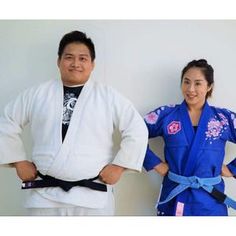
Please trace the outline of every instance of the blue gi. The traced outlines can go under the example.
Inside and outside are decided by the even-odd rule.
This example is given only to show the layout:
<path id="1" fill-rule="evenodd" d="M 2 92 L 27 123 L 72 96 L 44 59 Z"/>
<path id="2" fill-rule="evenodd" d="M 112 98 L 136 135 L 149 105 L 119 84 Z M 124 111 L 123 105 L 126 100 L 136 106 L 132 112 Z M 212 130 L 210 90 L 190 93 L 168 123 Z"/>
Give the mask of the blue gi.
<path id="1" fill-rule="evenodd" d="M 186 102 L 184 100 L 181 105 L 162 106 L 149 113 L 145 116 L 145 120 L 149 133 L 149 138 L 153 138 L 158 136 L 162 136 L 165 144 L 164 151 L 165 159 L 169 166 L 170 171 L 174 175 L 188 177 L 193 176 L 197 179 L 207 179 L 214 180 L 219 179 L 213 185 L 214 189 L 224 192 L 224 182 L 220 175 L 225 153 L 225 147 L 226 141 L 230 141 L 236 143 L 236 114 L 226 109 L 218 108 L 210 106 L 205 102 L 196 132 L 193 127 L 189 116 Z M 217 200 L 202 187 L 196 188 L 189 187 L 175 196 L 171 200 L 165 201 L 168 197 L 170 193 L 179 184 L 165 176 L 163 181 L 161 194 L 157 208 L 159 215 L 171 215 L 200 216 L 207 215 L 222 216 L 227 215 L 227 206 L 223 203 Z M 161 162 L 160 158 L 148 148 L 144 162 L 144 166 L 147 171 L 152 169 Z M 229 168 L 236 173 L 236 160 L 230 164 Z"/>

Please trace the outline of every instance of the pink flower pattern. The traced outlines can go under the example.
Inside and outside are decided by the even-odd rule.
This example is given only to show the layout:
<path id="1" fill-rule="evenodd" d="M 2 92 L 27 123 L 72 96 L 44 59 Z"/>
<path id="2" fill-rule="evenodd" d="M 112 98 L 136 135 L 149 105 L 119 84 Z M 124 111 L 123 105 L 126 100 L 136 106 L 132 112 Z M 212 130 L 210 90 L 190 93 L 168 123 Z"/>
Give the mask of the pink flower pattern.
<path id="1" fill-rule="evenodd" d="M 220 120 L 219 121 L 216 117 L 211 119 L 208 123 L 208 130 L 205 132 L 206 136 L 206 140 L 210 139 L 210 144 L 212 144 L 212 141 L 217 139 L 221 136 L 223 132 L 229 124 L 228 121 L 225 116 L 221 113 L 219 113 Z"/>
<path id="2" fill-rule="evenodd" d="M 153 111 L 147 114 L 144 118 L 145 121 L 149 124 L 155 124 L 157 121 L 162 110 L 163 111 L 165 110 L 165 106 L 160 107 L 158 110 L 154 111 Z M 174 107 L 177 105 L 171 104 L 169 105 L 166 106 L 167 107 Z"/>
<path id="3" fill-rule="evenodd" d="M 232 122 L 233 120 L 234 129 L 236 129 L 236 121 L 235 114 L 232 113 L 231 116 Z"/>
<path id="4" fill-rule="evenodd" d="M 181 129 L 181 123 L 178 121 L 173 121 L 167 126 L 168 134 L 174 134 L 178 133 Z"/>
<path id="5" fill-rule="evenodd" d="M 155 112 L 151 112 L 149 113 L 144 117 L 145 121 L 149 124 L 155 124 L 157 122 L 159 115 Z"/>

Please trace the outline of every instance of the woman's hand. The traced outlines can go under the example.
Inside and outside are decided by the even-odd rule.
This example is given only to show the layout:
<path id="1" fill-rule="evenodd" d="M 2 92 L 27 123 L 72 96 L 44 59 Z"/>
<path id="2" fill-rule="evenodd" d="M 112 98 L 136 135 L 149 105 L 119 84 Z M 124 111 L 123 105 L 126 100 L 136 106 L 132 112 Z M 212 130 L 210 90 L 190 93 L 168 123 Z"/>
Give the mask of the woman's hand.
<path id="1" fill-rule="evenodd" d="M 167 163 L 165 162 L 161 162 L 161 163 L 154 167 L 154 169 L 156 172 L 162 176 L 164 176 L 168 173 L 169 169 L 169 167 Z"/>
<path id="2" fill-rule="evenodd" d="M 229 170 L 227 166 L 223 164 L 221 172 L 221 175 L 224 177 L 233 177 L 234 176 L 230 170 Z"/>

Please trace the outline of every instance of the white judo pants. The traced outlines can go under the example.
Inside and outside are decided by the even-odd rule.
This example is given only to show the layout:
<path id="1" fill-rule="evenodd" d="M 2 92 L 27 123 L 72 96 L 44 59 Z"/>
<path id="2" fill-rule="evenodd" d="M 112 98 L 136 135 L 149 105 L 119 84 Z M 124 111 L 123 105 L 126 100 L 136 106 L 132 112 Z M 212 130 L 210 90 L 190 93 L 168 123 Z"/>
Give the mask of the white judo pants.
<path id="1" fill-rule="evenodd" d="M 32 216 L 113 216 L 115 213 L 115 203 L 113 194 L 109 194 L 108 200 L 107 203 L 104 208 L 99 209 L 95 208 L 91 208 L 75 206 L 71 206 L 65 207 L 65 203 L 62 207 L 46 208 L 27 208 L 27 215 Z"/>

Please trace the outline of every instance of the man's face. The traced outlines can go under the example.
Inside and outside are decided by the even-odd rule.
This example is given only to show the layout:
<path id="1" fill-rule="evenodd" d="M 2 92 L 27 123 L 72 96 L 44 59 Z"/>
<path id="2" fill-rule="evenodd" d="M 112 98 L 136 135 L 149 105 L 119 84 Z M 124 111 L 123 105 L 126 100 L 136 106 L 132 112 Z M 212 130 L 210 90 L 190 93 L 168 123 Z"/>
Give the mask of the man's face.
<path id="1" fill-rule="evenodd" d="M 91 58 L 90 52 L 87 46 L 81 43 L 69 43 L 65 48 L 60 59 L 59 58 L 57 64 L 58 66 L 61 74 L 61 78 L 64 85 L 67 86 L 72 86 L 77 85 L 84 84 L 87 82 L 94 67 L 94 63 Z"/>

